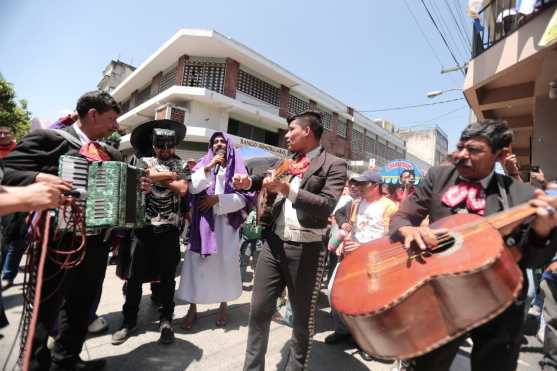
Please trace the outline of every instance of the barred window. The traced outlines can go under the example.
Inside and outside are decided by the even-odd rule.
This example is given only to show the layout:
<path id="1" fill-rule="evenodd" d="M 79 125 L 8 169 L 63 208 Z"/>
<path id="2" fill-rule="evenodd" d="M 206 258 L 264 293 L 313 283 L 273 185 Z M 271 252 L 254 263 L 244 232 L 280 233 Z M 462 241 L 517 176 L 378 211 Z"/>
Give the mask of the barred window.
<path id="1" fill-rule="evenodd" d="M 172 86 L 176 84 L 176 75 L 177 71 L 176 66 L 165 72 L 161 77 L 159 91 L 160 92 L 164 91 Z"/>
<path id="2" fill-rule="evenodd" d="M 137 106 L 148 100 L 150 97 L 151 84 L 150 84 L 137 93 L 136 102 L 136 106 Z"/>
<path id="3" fill-rule="evenodd" d="M 319 111 L 321 113 L 322 117 L 322 122 L 324 129 L 329 130 L 331 130 L 332 117 L 332 113 L 328 111 L 322 107 L 321 106 L 317 106 L 317 111 Z"/>
<path id="4" fill-rule="evenodd" d="M 376 154 L 382 157 L 386 156 L 385 155 L 385 151 L 386 147 L 385 143 L 378 141 L 376 146 L 377 150 Z"/>
<path id="5" fill-rule="evenodd" d="M 366 135 L 365 144 L 365 152 L 372 154 L 375 154 L 376 152 L 376 141 L 374 138 L 367 136 Z"/>
<path id="6" fill-rule="evenodd" d="M 337 124 L 337 135 L 339 135 L 341 137 L 346 138 L 347 136 L 347 125 L 346 120 L 342 119 L 339 118 Z"/>
<path id="7" fill-rule="evenodd" d="M 354 125 L 352 132 L 351 143 L 352 152 L 360 154 L 363 153 L 364 135 L 363 130 L 362 130 Z"/>
<path id="8" fill-rule="evenodd" d="M 268 103 L 278 107 L 280 106 L 280 89 L 240 69 L 239 75 L 238 86 L 238 90 L 242 92 L 252 96 L 260 100 Z"/>
<path id="9" fill-rule="evenodd" d="M 307 102 L 295 96 L 291 95 L 289 95 L 288 100 L 288 110 L 290 114 L 296 114 L 300 113 L 309 109 L 309 102 Z"/>
<path id="10" fill-rule="evenodd" d="M 187 62 L 185 66 L 184 72 L 183 85 L 194 87 L 201 87 L 221 93 L 224 91 L 225 62 L 208 61 L 204 59 L 192 59 Z"/>
<path id="11" fill-rule="evenodd" d="M 130 100 L 128 100 L 120 104 L 121 113 L 123 114 L 129 111 L 129 106 Z"/>

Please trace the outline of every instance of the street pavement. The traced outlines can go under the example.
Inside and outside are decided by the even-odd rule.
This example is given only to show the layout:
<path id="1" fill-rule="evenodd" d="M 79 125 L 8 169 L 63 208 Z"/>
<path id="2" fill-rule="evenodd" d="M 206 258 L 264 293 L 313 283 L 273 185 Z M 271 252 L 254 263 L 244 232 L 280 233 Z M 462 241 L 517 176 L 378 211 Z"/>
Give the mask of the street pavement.
<path id="1" fill-rule="evenodd" d="M 180 320 L 186 313 L 188 305 L 177 301 L 174 324 L 176 339 L 175 343 L 167 346 L 158 343 L 158 310 L 151 304 L 149 284 L 144 285 L 137 332 L 122 345 L 114 346 L 110 343 L 111 335 L 121 323 L 122 291 L 122 281 L 115 276 L 115 266 L 109 266 L 104 284 L 101 302 L 97 314 L 106 318 L 110 326 L 109 330 L 102 334 L 89 337 L 85 344 L 81 357 L 86 359 L 107 358 L 107 370 L 128 371 L 177 371 L 181 370 L 204 371 L 237 371 L 242 369 L 247 336 L 247 326 L 252 282 L 244 282 L 244 290 L 240 298 L 229 303 L 228 324 L 224 329 L 215 326 L 218 304 L 198 306 L 198 320 L 192 329 L 187 331 L 179 327 Z M 367 362 L 361 359 L 353 347 L 346 345 L 326 345 L 323 339 L 333 331 L 326 296 L 322 294 L 319 301 L 319 309 L 317 315 L 317 332 L 314 338 L 309 369 L 321 371 L 363 371 L 367 370 L 382 371 L 391 371 L 393 364 L 386 362 Z M 16 335 L 17 324 L 21 313 L 21 286 L 22 274 L 19 274 L 15 285 L 3 293 L 4 301 L 10 326 L 0 331 L 4 335 L 0 342 L 0 367 L 4 364 Z M 286 345 L 291 333 L 291 328 L 272 322 L 270 338 L 266 361 L 266 370 L 281 369 L 287 355 Z M 541 358 L 541 344 L 534 336 L 525 337 L 518 370 L 540 370 L 538 363 Z M 470 349 L 469 345 L 462 347 L 450 371 L 470 371 L 468 356 Z M 20 346 L 17 342 L 14 351 L 8 360 L 6 370 L 12 370 Z M 246 279 L 252 279 L 252 272 L 248 271 Z"/>

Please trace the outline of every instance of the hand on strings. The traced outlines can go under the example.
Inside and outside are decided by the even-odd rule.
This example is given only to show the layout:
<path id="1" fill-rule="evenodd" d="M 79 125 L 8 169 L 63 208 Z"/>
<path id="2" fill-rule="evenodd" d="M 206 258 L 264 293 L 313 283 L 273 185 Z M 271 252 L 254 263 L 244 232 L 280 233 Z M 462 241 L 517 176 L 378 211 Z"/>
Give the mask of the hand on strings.
<path id="1" fill-rule="evenodd" d="M 41 182 L 42 183 L 48 183 L 54 185 L 59 189 L 62 191 L 64 191 L 68 192 L 72 190 L 72 183 L 69 181 L 65 180 L 58 176 L 52 174 L 44 173 L 38 173 L 35 178 L 35 182 L 37 183 Z"/>
<path id="2" fill-rule="evenodd" d="M 217 195 L 207 195 L 203 197 L 202 197 L 198 207 L 201 211 L 205 211 L 211 209 L 214 205 L 218 203 L 219 199 Z"/>
<path id="3" fill-rule="evenodd" d="M 529 202 L 531 206 L 536 207 L 536 218 L 532 223 L 532 228 L 538 237 L 543 238 L 549 237 L 550 233 L 557 225 L 557 215 L 556 211 L 557 205 L 557 197 L 553 197 L 548 196 L 541 190 L 537 190 L 534 192 L 535 198 Z"/>
<path id="4" fill-rule="evenodd" d="M 418 245 L 421 250 L 426 250 L 427 248 L 434 247 L 438 244 L 437 240 L 438 236 L 444 234 L 448 232 L 448 230 L 444 228 L 436 229 L 432 229 L 426 226 L 415 227 L 407 226 L 399 228 L 398 232 L 400 233 L 403 238 L 403 246 L 407 249 L 411 247 L 412 242 L 414 242 Z"/>
<path id="5" fill-rule="evenodd" d="M 351 240 L 348 239 L 343 242 L 343 253 L 348 253 L 353 251 L 357 249 L 361 246 L 361 244 L 355 241 Z"/>
<path id="6" fill-rule="evenodd" d="M 238 190 L 245 190 L 250 188 L 251 184 L 251 180 L 248 174 L 236 174 L 233 176 L 232 183 L 233 187 Z"/>
<path id="7" fill-rule="evenodd" d="M 26 211 L 39 210 L 53 208 L 57 208 L 66 202 L 66 198 L 62 192 L 66 189 L 64 187 L 50 183 L 39 182 L 21 188 L 12 195 L 21 200 L 21 203 Z"/>
<path id="8" fill-rule="evenodd" d="M 152 182 L 150 178 L 148 177 L 140 177 L 140 188 L 144 193 L 148 193 L 152 191 Z"/>
<path id="9" fill-rule="evenodd" d="M 288 195 L 290 189 L 289 184 L 278 179 L 276 179 L 272 177 L 266 177 L 263 181 L 263 187 L 266 189 L 270 192 L 277 193 L 281 193 L 286 196 Z"/>

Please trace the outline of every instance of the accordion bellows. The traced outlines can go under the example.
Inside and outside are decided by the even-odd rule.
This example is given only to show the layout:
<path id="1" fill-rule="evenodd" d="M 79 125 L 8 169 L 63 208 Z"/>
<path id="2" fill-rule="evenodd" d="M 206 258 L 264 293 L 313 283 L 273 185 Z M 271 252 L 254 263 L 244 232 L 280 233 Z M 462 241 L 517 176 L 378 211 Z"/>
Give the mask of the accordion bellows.
<path id="1" fill-rule="evenodd" d="M 143 170 L 122 162 L 113 161 L 95 162 L 88 162 L 82 158 L 70 156 L 61 156 L 60 160 L 59 173 L 62 178 L 72 181 L 75 188 L 81 188 L 87 190 L 87 198 L 83 206 L 85 211 L 85 225 L 87 229 L 115 227 L 141 227 L 146 223 L 145 214 L 145 195 L 140 189 L 141 185 L 140 178 L 143 174 Z M 64 230 L 63 223 L 64 217 L 59 217 L 59 228 Z"/>

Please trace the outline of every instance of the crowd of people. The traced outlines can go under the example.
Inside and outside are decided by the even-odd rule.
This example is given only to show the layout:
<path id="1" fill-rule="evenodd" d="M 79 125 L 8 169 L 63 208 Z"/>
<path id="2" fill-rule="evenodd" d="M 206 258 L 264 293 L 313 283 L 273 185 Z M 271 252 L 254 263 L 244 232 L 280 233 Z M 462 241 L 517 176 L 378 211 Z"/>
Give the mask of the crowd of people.
<path id="1" fill-rule="evenodd" d="M 462 336 L 416 358 L 399 361 L 397 369 L 437 371 L 448 370 L 462 342 L 469 336 L 474 341 L 471 358 L 472 370 L 516 370 L 526 313 L 541 316 L 542 308 L 545 320 L 544 370 L 557 369 L 557 270 L 556 201 L 521 179 L 516 158 L 509 151 L 513 134 L 504 122 L 488 121 L 470 124 L 462 133 L 457 148 L 445 164 L 431 168 L 418 186 L 413 171 L 402 171 L 397 186 L 384 184 L 380 175 L 372 169 L 348 178 L 346 162 L 326 151 L 320 144 L 323 127 L 319 111 L 305 111 L 288 118 L 285 142 L 291 156 L 266 174 L 250 174 L 228 134 L 216 131 L 209 140 L 207 154 L 198 160 L 185 160 L 176 155 L 176 147 L 186 136 L 186 126 L 170 120 L 153 120 L 134 128 L 130 141 L 136 153 L 127 161 L 143 171 L 139 187 L 145 198 L 145 224 L 132 229 L 98 228 L 80 232 L 86 246 L 80 263 L 70 267 L 58 264 L 56 259 L 46 259 L 41 290 L 42 296 L 30 350 L 29 370 L 102 370 L 107 364 L 103 359 L 85 361 L 79 357 L 87 332 L 107 329 L 106 321 L 97 315 L 110 249 L 117 260 L 117 274 L 124 280 L 121 323 L 112 336 L 112 344 L 120 345 L 136 333 L 143 283 L 151 282 L 152 299 L 160 309 L 160 344 L 174 343 L 174 298 L 189 302 L 189 309 L 179 325 L 186 330 L 195 326 L 200 305 L 220 304 L 214 325 L 221 327 L 228 325 L 227 304 L 242 294 L 242 276 L 251 257 L 254 273 L 244 371 L 264 371 L 271 322 L 277 315 L 277 300 L 287 294 L 292 330 L 285 370 L 308 370 L 318 296 L 325 281 L 330 292 L 341 260 L 371 241 L 387 236 L 402 242 L 405 248 L 434 246 L 439 232 L 428 224 L 455 213 L 471 213 L 486 216 L 528 201 L 536 210 L 536 218 L 528 224 L 519 243 L 523 257 L 519 264 L 528 278 L 543 269 L 543 280 L 528 279 L 520 296 L 508 309 Z M 105 140 L 118 129 L 119 106 L 108 93 L 93 91 L 80 96 L 74 113 L 57 121 L 51 128 L 34 130 L 16 143 L 9 128 L 0 126 L 0 147 L 2 159 L 0 213 L 3 217 L 3 289 L 12 285 L 27 244 L 26 214 L 36 210 L 56 209 L 72 203 L 72 183 L 58 176 L 59 158 L 64 155 L 80 156 L 90 161 L 125 161 L 115 144 Z M 333 307 L 334 332 L 325 338 L 325 344 L 354 343 L 350 328 Z M 75 245 L 76 233 L 63 233 L 50 231 L 49 253 L 56 255 Z M 557 187 L 557 182 L 546 181 L 538 168 L 530 176 L 535 186 L 548 191 Z M 187 244 L 177 290 L 175 280 L 183 239 Z M 501 162 L 508 176 L 495 172 L 496 163 Z M 0 304 L 0 327 L 8 325 Z M 371 360 L 373 356 L 360 349 L 362 359 Z M 536 293 L 540 299 L 529 305 Z"/>

